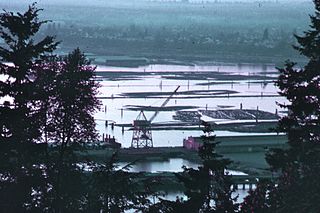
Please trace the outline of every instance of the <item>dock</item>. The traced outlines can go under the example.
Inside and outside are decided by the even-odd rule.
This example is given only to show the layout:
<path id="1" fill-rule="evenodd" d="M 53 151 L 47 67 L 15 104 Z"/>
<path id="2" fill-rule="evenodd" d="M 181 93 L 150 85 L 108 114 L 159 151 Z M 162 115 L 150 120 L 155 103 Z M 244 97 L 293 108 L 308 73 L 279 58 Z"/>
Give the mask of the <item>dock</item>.
<path id="1" fill-rule="evenodd" d="M 182 173 L 165 172 L 157 173 L 153 173 L 142 172 L 141 171 L 140 176 L 141 181 L 148 179 L 149 181 L 150 179 L 160 183 L 162 184 L 158 186 L 158 190 L 168 191 L 172 190 L 176 190 L 180 191 L 185 189 L 183 184 L 179 181 L 176 175 Z M 261 181 L 265 181 L 270 183 L 277 184 L 278 180 L 278 176 L 268 175 L 231 175 L 231 189 L 236 190 L 250 190 L 254 188 Z"/>

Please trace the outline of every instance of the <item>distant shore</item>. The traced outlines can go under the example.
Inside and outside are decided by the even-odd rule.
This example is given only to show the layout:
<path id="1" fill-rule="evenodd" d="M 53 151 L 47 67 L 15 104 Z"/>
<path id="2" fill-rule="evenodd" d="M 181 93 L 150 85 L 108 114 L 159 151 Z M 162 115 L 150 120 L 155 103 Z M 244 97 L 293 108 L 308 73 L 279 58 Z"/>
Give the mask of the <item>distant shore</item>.
<path id="1" fill-rule="evenodd" d="M 280 58 L 276 56 L 272 57 L 268 56 L 257 57 L 240 55 L 242 56 L 222 55 L 215 55 L 211 57 L 207 56 L 169 56 L 161 58 L 159 57 L 157 58 L 150 56 L 143 57 L 139 56 L 133 56 L 126 59 L 120 59 L 124 56 L 119 56 L 119 59 L 114 59 L 102 61 L 96 60 L 94 56 L 89 57 L 91 58 L 93 64 L 98 65 L 133 68 L 155 64 L 179 65 L 186 66 L 216 65 L 235 64 L 241 64 L 264 65 L 268 65 L 272 64 L 276 67 L 280 67 L 284 65 L 285 61 L 289 59 L 285 57 Z M 291 62 L 292 61 L 296 62 L 299 66 L 304 65 L 306 61 L 302 58 L 291 58 Z M 109 57 L 105 56 L 107 58 Z"/>
<path id="2" fill-rule="evenodd" d="M 181 53 L 172 51 L 164 52 L 154 55 L 154 53 L 146 51 L 143 52 L 139 51 L 122 50 L 120 46 L 117 52 L 105 50 L 104 52 L 87 49 L 89 50 L 84 50 L 86 55 L 94 65 L 99 65 L 117 67 L 124 67 L 133 68 L 155 64 L 175 65 L 190 66 L 196 66 L 236 64 L 268 65 L 273 65 L 276 67 L 280 67 L 284 65 L 285 61 L 289 59 L 292 61 L 297 63 L 297 65 L 302 66 L 306 63 L 306 59 L 296 54 L 294 55 L 262 55 L 243 53 L 244 54 L 236 53 L 232 53 L 228 52 L 215 54 L 216 53 L 200 53 L 194 52 Z M 72 50 L 72 47 L 65 47 L 56 52 L 58 55 L 62 55 L 66 54 Z"/>

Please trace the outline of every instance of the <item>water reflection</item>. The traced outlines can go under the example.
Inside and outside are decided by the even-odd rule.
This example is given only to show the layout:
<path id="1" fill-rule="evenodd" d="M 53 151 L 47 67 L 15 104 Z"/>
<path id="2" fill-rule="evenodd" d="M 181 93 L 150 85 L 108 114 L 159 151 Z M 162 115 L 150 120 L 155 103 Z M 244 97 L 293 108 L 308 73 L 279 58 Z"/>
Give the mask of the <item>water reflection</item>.
<path id="1" fill-rule="evenodd" d="M 236 93 L 211 97 L 190 98 L 190 95 L 177 95 L 167 103 L 167 107 L 195 107 L 198 109 L 208 109 L 210 110 L 219 109 L 223 106 L 231 106 L 227 109 L 238 109 L 241 103 L 243 109 L 258 109 L 273 113 L 281 111 L 276 102 L 283 103 L 287 101 L 282 97 L 272 95 L 277 95 L 277 89 L 272 81 L 264 79 L 265 76 L 274 76 L 276 71 L 273 65 L 260 65 L 242 64 L 238 66 L 233 64 L 215 64 L 217 65 L 189 66 L 165 65 L 149 65 L 145 67 L 134 68 L 108 67 L 99 66 L 98 71 L 106 70 L 115 71 L 138 71 L 144 75 L 141 78 L 133 80 L 109 80 L 105 79 L 99 83 L 103 86 L 99 89 L 101 97 L 108 97 L 111 99 L 102 99 L 102 104 L 107 108 L 107 113 L 102 111 L 95 114 L 97 124 L 97 128 L 100 134 L 110 134 L 116 138 L 121 143 L 123 147 L 129 147 L 131 144 L 132 132 L 127 127 L 123 128 L 115 126 L 113 130 L 109 127 L 105 128 L 104 120 L 109 120 L 113 121 L 117 124 L 131 124 L 136 118 L 139 112 L 127 109 L 125 105 L 150 106 L 160 106 L 168 95 L 163 95 L 159 98 L 150 98 L 142 95 L 141 97 L 123 97 L 122 94 L 135 92 L 138 93 L 152 92 L 159 95 L 163 92 L 172 92 L 179 85 L 181 85 L 180 92 L 195 91 L 198 95 L 200 91 L 208 91 L 208 81 L 210 84 L 210 90 L 230 90 L 238 92 Z M 160 71 L 189 72 L 200 71 L 204 72 L 217 71 L 224 73 L 250 75 L 258 73 L 262 74 L 261 79 L 253 80 L 236 80 L 232 79 L 226 80 L 204 79 L 206 80 L 184 79 L 172 79 L 162 78 Z M 160 131 L 152 131 L 154 146 L 182 146 L 183 139 L 189 136 L 200 136 L 203 131 L 173 130 L 164 130 Z M 176 111 L 163 111 L 153 121 L 154 123 L 177 122 L 172 118 Z M 217 131 L 216 135 L 232 135 L 237 133 L 222 131 Z M 147 118 L 150 118 L 155 112 L 145 112 Z M 148 71 L 153 70 L 153 75 L 144 73 L 144 70 Z M 176 74 L 170 73 L 174 76 Z"/>
<path id="2" fill-rule="evenodd" d="M 180 158 L 170 158 L 166 160 L 152 160 L 148 159 L 148 161 L 138 161 L 133 164 L 129 170 L 131 172 L 149 172 L 153 173 L 160 172 L 181 172 L 183 171 L 182 167 L 185 166 L 188 168 L 192 168 L 197 169 L 199 165 L 199 164 Z M 247 174 L 239 171 L 230 170 L 226 170 L 227 173 L 231 175 L 245 175 Z M 119 167 L 123 167 L 127 165 L 129 163 L 125 162 L 122 162 L 118 164 Z"/>

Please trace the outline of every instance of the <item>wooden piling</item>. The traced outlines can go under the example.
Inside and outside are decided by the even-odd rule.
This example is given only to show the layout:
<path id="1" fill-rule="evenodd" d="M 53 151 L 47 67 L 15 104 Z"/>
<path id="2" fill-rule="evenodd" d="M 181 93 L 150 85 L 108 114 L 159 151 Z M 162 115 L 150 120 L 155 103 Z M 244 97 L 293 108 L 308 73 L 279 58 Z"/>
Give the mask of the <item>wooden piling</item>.
<path id="1" fill-rule="evenodd" d="M 238 190 L 238 184 L 234 184 L 233 187 L 234 190 Z"/>

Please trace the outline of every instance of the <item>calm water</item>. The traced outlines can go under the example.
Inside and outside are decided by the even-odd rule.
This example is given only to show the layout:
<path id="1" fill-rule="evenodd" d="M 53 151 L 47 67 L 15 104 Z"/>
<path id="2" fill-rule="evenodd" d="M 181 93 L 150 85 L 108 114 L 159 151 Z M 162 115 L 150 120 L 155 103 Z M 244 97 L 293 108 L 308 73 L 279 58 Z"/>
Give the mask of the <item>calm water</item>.
<path id="1" fill-rule="evenodd" d="M 273 65 L 231 64 L 221 64 L 217 65 L 190 66 L 172 65 L 152 65 L 135 68 L 129 68 L 97 66 L 98 76 L 100 71 L 120 72 L 125 71 L 140 72 L 142 73 L 152 71 L 152 74 L 136 80 L 109 80 L 105 79 L 100 82 L 101 85 L 99 97 L 120 97 L 121 93 L 136 92 L 172 92 L 180 84 L 179 92 L 194 90 L 232 90 L 240 93 L 233 95 L 260 95 L 261 93 L 267 95 L 277 95 L 277 89 L 272 82 L 264 85 L 246 80 L 240 80 L 226 81 L 222 84 L 217 84 L 208 86 L 198 85 L 200 83 L 204 83 L 213 82 L 222 83 L 222 81 L 212 79 L 198 80 L 174 80 L 163 78 L 160 72 L 166 71 L 175 72 L 198 72 L 209 71 L 225 73 L 227 75 L 235 75 L 240 74 L 244 76 L 256 75 L 260 75 L 262 80 L 266 76 L 274 76 L 276 71 Z M 105 120 L 110 120 L 118 124 L 128 124 L 135 120 L 139 112 L 125 109 L 125 105 L 160 106 L 166 98 L 166 96 L 161 99 L 147 98 L 128 98 L 102 99 L 103 109 L 94 115 L 100 135 L 104 134 L 108 134 L 115 137 L 125 148 L 131 145 L 132 132 L 126 128 L 123 134 L 120 127 L 115 127 L 113 130 L 109 127 L 105 127 Z M 219 106 L 227 105 L 232 109 L 239 108 L 241 102 L 244 109 L 255 109 L 258 107 L 262 110 L 274 113 L 277 110 L 281 110 L 276 104 L 276 102 L 283 103 L 287 101 L 282 97 L 234 97 L 230 97 L 220 98 L 206 98 L 188 99 L 187 96 L 178 99 L 174 97 L 168 102 L 167 106 L 194 106 L 200 109 L 219 109 Z M 152 133 L 154 146 L 181 146 L 183 139 L 189 136 L 200 136 L 203 131 L 169 130 L 153 131 Z M 176 112 L 160 112 L 153 122 L 157 123 L 174 121 L 172 117 Z M 241 135 L 250 133 L 240 133 L 225 131 L 216 131 L 215 134 L 219 136 L 224 135 Z M 155 113 L 153 112 L 145 112 L 148 119 Z M 0 100 L 1 102 L 10 98 L 5 97 Z M 1 79 L 7 77 L 0 75 Z"/>
<path id="2" fill-rule="evenodd" d="M 165 161 L 139 161 L 132 165 L 129 171 L 134 172 L 150 172 L 154 173 L 159 172 L 181 172 L 183 171 L 182 166 L 187 166 L 185 167 L 197 169 L 199 165 L 199 164 L 191 162 L 190 161 L 179 158 L 171 158 Z M 233 175 L 245 175 L 247 174 L 242 172 L 231 170 L 227 170 L 228 174 Z M 119 167 L 123 167 L 127 165 L 128 164 L 123 162 L 118 164 Z"/>
<path id="3" fill-rule="evenodd" d="M 272 82 L 265 85 L 259 83 L 255 83 L 245 80 L 229 82 L 222 84 L 218 84 L 207 86 L 198 85 L 199 83 L 220 82 L 212 79 L 200 80 L 176 80 L 166 79 L 161 77 L 160 71 L 192 72 L 197 71 L 217 71 L 226 73 L 226 75 L 233 75 L 237 74 L 246 75 L 254 75 L 258 74 L 262 76 L 274 76 L 275 68 L 271 65 L 229 65 L 199 66 L 154 65 L 136 68 L 105 67 L 101 66 L 96 69 L 99 71 L 127 71 L 140 72 L 151 71 L 154 73 L 138 80 L 125 80 L 115 81 L 105 79 L 101 82 L 100 97 L 120 97 L 121 93 L 136 92 L 172 92 L 180 84 L 179 92 L 193 90 L 233 90 L 239 92 L 237 95 L 258 95 L 262 94 L 277 95 L 277 89 Z M 111 120 L 118 124 L 131 123 L 137 116 L 139 112 L 125 109 L 125 105 L 159 106 L 163 103 L 166 97 L 162 99 L 146 98 L 130 98 L 102 99 L 102 111 L 96 113 L 97 127 L 100 133 L 109 134 L 115 137 L 121 143 L 123 147 L 129 147 L 131 144 L 132 132 L 127 127 L 123 134 L 120 128 L 116 126 L 113 131 L 110 127 L 105 127 L 105 120 Z M 168 102 L 167 106 L 195 106 L 201 109 L 219 109 L 219 106 L 224 105 L 231 106 L 231 109 L 239 108 L 241 102 L 244 109 L 255 109 L 258 107 L 262 110 L 274 113 L 277 110 L 282 110 L 276 105 L 276 101 L 282 103 L 286 101 L 283 97 L 251 97 L 245 98 L 241 97 L 209 98 L 200 98 L 194 99 L 182 98 L 176 99 L 175 96 Z M 153 131 L 152 133 L 154 146 L 181 146 L 183 139 L 189 136 L 198 136 L 202 134 L 202 131 L 164 130 L 166 131 Z M 157 123 L 174 121 L 172 117 L 176 112 L 160 112 L 153 122 Z M 224 131 L 216 131 L 215 135 L 240 135 L 249 133 L 239 133 Z M 150 118 L 154 112 L 145 112 L 147 118 Z M 124 109 L 122 113 L 120 109 Z M 107 111 L 104 110 L 106 106 Z"/>

